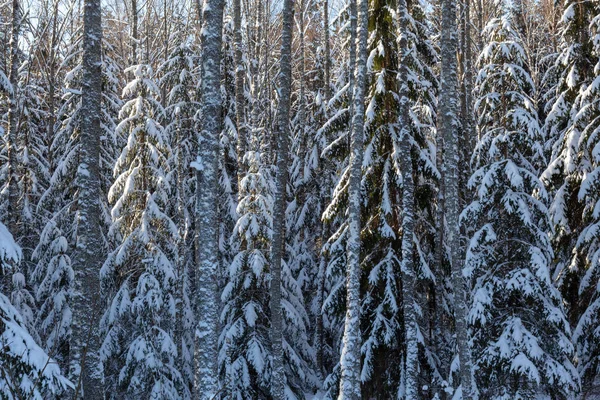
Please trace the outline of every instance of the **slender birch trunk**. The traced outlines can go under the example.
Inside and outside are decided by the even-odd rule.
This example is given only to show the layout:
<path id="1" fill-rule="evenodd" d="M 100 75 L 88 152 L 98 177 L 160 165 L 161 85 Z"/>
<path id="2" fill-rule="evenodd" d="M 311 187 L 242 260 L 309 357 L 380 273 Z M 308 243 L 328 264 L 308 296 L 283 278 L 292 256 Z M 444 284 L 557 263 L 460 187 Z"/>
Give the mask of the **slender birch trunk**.
<path id="1" fill-rule="evenodd" d="M 75 282 L 77 297 L 74 302 L 73 340 L 71 345 L 72 365 L 76 368 L 75 375 L 78 379 L 76 396 L 82 395 L 86 399 L 103 399 L 102 385 L 97 373 L 99 341 L 98 332 L 98 318 L 101 313 L 99 273 L 104 257 L 103 253 L 104 245 L 99 226 L 101 226 L 101 214 L 100 201 L 101 195 L 99 165 L 100 155 L 100 138 L 102 134 L 100 117 L 101 113 L 102 67 L 101 61 L 102 45 L 101 0 L 84 0 L 83 52 L 83 75 L 81 109 L 82 114 L 79 154 L 80 163 L 77 172 L 76 179 L 79 190 L 77 201 L 77 227 L 76 246 L 74 258 Z"/>
<path id="2" fill-rule="evenodd" d="M 456 0 L 442 0 L 441 69 L 440 114 L 440 129 L 444 139 L 444 173 L 445 199 L 447 230 L 447 243 L 451 253 L 450 257 L 452 282 L 454 290 L 454 306 L 456 329 L 456 338 L 460 362 L 460 372 L 463 400 L 472 400 L 471 360 L 468 342 L 467 321 L 467 309 L 466 284 L 462 276 L 461 253 L 458 219 L 459 213 L 459 200 L 458 185 L 459 181 L 458 168 L 459 155 L 458 150 L 458 131 L 457 110 L 458 106 L 457 77 L 457 37 Z"/>
<path id="3" fill-rule="evenodd" d="M 271 247 L 271 269 L 270 298 L 271 330 L 273 365 L 271 392 L 274 399 L 279 400 L 285 399 L 285 383 L 282 334 L 283 328 L 281 297 L 281 266 L 285 242 L 285 226 L 286 190 L 288 175 L 289 143 L 289 121 L 292 78 L 291 52 L 292 48 L 293 22 L 294 5 L 292 0 L 284 0 L 282 15 L 282 24 L 279 79 L 279 102 L 278 106 L 275 136 L 277 141 L 277 161 L 275 199 L 273 217 L 273 235 Z"/>
<path id="4" fill-rule="evenodd" d="M 357 41 L 356 74 L 352 100 L 353 106 L 351 140 L 350 172 L 349 185 L 349 229 L 347 247 L 347 303 L 341 365 L 340 399 L 357 400 L 361 399 L 361 385 L 360 374 L 361 352 L 360 311 L 361 304 L 360 291 L 361 203 L 361 184 L 363 153 L 365 104 L 364 104 L 367 73 L 368 4 L 368 0 L 360 0 L 357 7 L 353 7 L 351 2 L 351 29 L 356 32 Z M 358 19 L 356 11 L 358 7 Z"/>
<path id="5" fill-rule="evenodd" d="M 219 137 L 222 123 L 221 118 L 220 70 L 224 0 L 206 0 L 203 8 L 202 51 L 202 85 L 201 99 L 202 115 L 197 166 L 197 225 L 198 263 L 196 300 L 198 304 L 196 363 L 196 376 L 197 398 L 205 400 L 213 399 L 219 390 L 218 379 L 218 348 L 219 308 L 220 296 L 217 283 L 219 259 L 217 205 L 219 201 L 218 192 L 218 169 Z"/>
<path id="6" fill-rule="evenodd" d="M 402 172 L 403 191 L 402 206 L 402 263 L 401 267 L 404 323 L 406 345 L 404 385 L 405 389 L 404 400 L 416 400 L 418 396 L 418 359 L 417 322 L 415 306 L 415 276 L 413 255 L 414 251 L 413 233 L 414 229 L 414 191 L 413 170 L 411 154 L 411 131 L 410 106 L 408 80 L 408 69 L 404 56 L 409 52 L 407 40 L 409 18 L 406 0 L 398 0 L 398 13 L 400 33 L 399 46 L 399 115 L 400 141 L 399 146 L 395 150 L 398 154 L 400 161 L 400 168 Z"/>

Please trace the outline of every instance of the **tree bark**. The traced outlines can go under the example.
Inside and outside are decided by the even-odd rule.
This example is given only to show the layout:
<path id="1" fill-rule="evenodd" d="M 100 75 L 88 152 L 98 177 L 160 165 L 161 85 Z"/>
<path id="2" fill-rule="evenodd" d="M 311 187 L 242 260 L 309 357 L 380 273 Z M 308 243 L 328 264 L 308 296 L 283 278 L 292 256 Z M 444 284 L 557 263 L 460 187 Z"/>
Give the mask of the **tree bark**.
<path id="1" fill-rule="evenodd" d="M 137 0 L 131 0 L 132 10 L 131 9 L 132 25 L 131 37 L 132 51 L 132 55 L 131 53 L 132 60 L 131 64 L 136 64 L 139 62 L 138 57 L 138 11 Z"/>
<path id="2" fill-rule="evenodd" d="M 244 157 L 247 145 L 247 128 L 245 110 L 245 91 L 244 87 L 245 75 L 245 69 L 243 61 L 242 42 L 241 9 L 241 0 L 233 0 L 234 28 L 235 62 L 236 66 L 235 83 L 235 97 L 236 111 L 237 133 L 237 170 L 238 192 L 240 192 L 241 182 L 246 170 L 244 163 Z"/>
<path id="3" fill-rule="evenodd" d="M 462 276 L 461 253 L 458 218 L 459 214 L 459 200 L 458 185 L 459 181 L 458 168 L 458 132 L 457 109 L 458 105 L 457 76 L 457 37 L 456 0 L 442 0 L 441 69 L 440 114 L 441 122 L 440 127 L 444 140 L 444 171 L 445 201 L 447 228 L 447 244 L 451 251 L 450 257 L 452 281 L 454 292 L 454 306 L 456 329 L 456 338 L 460 362 L 460 372 L 463 400 L 472 400 L 471 360 L 468 342 L 467 321 L 467 309 L 466 284 Z"/>
<path id="4" fill-rule="evenodd" d="M 271 246 L 271 269 L 270 298 L 271 330 L 273 365 L 271 392 L 274 399 L 279 400 L 285 399 L 285 377 L 283 357 L 283 344 L 282 339 L 283 327 L 281 297 L 281 266 L 285 242 L 285 228 L 286 190 L 288 175 L 289 143 L 289 121 L 292 78 L 291 52 L 292 48 L 293 22 L 294 5 L 292 0 L 283 0 L 282 23 L 279 81 L 279 101 L 278 105 L 275 136 L 277 141 L 277 161 L 275 199 L 273 215 L 273 236 Z"/>
<path id="5" fill-rule="evenodd" d="M 7 176 L 8 204 L 7 227 L 14 237 L 18 237 L 17 214 L 18 193 L 17 160 L 17 106 L 18 84 L 18 45 L 21 22 L 21 12 L 19 0 L 12 0 L 12 8 L 11 29 L 9 47 L 9 66 L 8 77 L 11 87 L 9 95 L 8 123 L 7 147 L 8 166 Z"/>
<path id="6" fill-rule="evenodd" d="M 361 352 L 360 311 L 361 304 L 360 287 L 361 207 L 361 185 L 363 154 L 365 103 L 365 89 L 367 74 L 368 4 L 368 0 L 360 0 L 359 7 L 351 0 L 351 31 L 356 32 L 356 37 L 358 41 L 356 56 L 356 68 L 352 100 L 353 105 L 351 139 L 349 191 L 349 228 L 347 246 L 347 299 L 343 346 L 341 358 L 341 370 L 340 399 L 357 400 L 361 399 L 361 387 L 360 374 Z"/>
<path id="7" fill-rule="evenodd" d="M 324 67 L 325 91 L 325 100 L 328 101 L 331 97 L 331 91 L 330 64 L 330 52 L 331 54 L 330 46 L 329 23 L 329 4 L 328 0 L 323 0 L 323 22 L 324 35 L 325 63 Z"/>
<path id="8" fill-rule="evenodd" d="M 399 50 L 399 126 L 400 130 L 399 141 L 399 148 L 395 149 L 400 159 L 400 166 L 402 173 L 403 191 L 402 206 L 402 243 L 401 247 L 402 259 L 401 269 L 402 273 L 402 286 L 404 323 L 406 344 L 405 367 L 405 400 L 416 400 L 418 396 L 418 356 L 417 323 L 414 293 L 415 293 L 414 248 L 413 236 L 414 228 L 414 191 L 413 170 L 411 154 L 411 131 L 410 106 L 408 80 L 408 68 L 404 58 L 409 51 L 407 41 L 409 18 L 406 0 L 398 0 L 398 13 L 400 33 Z"/>
<path id="9" fill-rule="evenodd" d="M 196 300 L 198 304 L 196 363 L 196 376 L 197 398 L 209 400 L 215 397 L 219 389 L 218 380 L 218 339 L 220 295 L 217 284 L 219 259 L 217 205 L 219 201 L 218 171 L 219 139 L 222 122 L 221 112 L 220 71 L 224 0 L 206 0 L 203 8 L 202 51 L 202 76 L 201 99 L 202 115 L 197 166 L 197 222 L 198 264 Z"/>
<path id="10" fill-rule="evenodd" d="M 104 245 L 100 230 L 101 220 L 100 200 L 101 196 L 99 168 L 101 127 L 102 66 L 101 61 L 102 45 L 101 0 L 84 0 L 83 52 L 83 75 L 81 109 L 82 117 L 79 150 L 80 163 L 77 170 L 76 179 L 79 190 L 77 200 L 77 230 L 74 262 L 76 297 L 74 303 L 74 311 L 72 353 L 72 365 L 79 370 L 76 397 L 81 395 L 86 399 L 103 399 L 102 385 L 96 374 L 100 341 L 98 335 L 98 317 L 101 313 L 99 273 L 103 260 Z"/>

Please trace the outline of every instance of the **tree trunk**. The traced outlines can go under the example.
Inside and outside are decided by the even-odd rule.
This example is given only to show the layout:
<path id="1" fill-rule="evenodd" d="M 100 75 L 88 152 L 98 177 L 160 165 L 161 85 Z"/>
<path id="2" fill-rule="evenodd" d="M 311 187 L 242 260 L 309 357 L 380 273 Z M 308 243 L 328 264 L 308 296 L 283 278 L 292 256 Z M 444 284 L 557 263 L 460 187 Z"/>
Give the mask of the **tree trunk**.
<path id="1" fill-rule="evenodd" d="M 474 149 L 477 138 L 475 134 L 473 118 L 473 102 L 472 98 L 473 86 L 473 68 L 472 45 L 473 47 L 471 32 L 471 0 L 465 0 L 465 20 L 466 20 L 464 28 L 465 36 L 465 56 L 464 79 L 466 110 L 464 118 L 464 129 L 467 136 L 468 154 L 470 155 Z M 470 159 L 464 161 L 468 167 L 469 165 Z"/>
<path id="2" fill-rule="evenodd" d="M 224 0 L 205 0 L 203 12 L 202 47 L 202 76 L 201 99 L 202 115 L 197 166 L 199 170 L 197 176 L 197 220 L 198 266 L 196 300 L 198 304 L 196 363 L 196 376 L 197 398 L 209 400 L 215 397 L 218 391 L 218 336 L 220 295 L 217 282 L 219 261 L 217 204 L 219 203 L 218 168 L 219 138 L 222 124 L 221 116 L 220 69 Z"/>
<path id="3" fill-rule="evenodd" d="M 399 137 L 400 143 L 397 149 L 402 173 L 403 190 L 402 207 L 403 212 L 402 219 L 402 285 L 404 324 L 406 345 L 404 385 L 405 389 L 405 400 L 416 400 L 418 396 L 418 357 L 417 322 L 415 306 L 415 276 L 413 256 L 414 250 L 413 234 L 414 230 L 414 191 L 413 170 L 411 154 L 411 131 L 410 106 L 408 80 L 408 68 L 403 56 L 409 52 L 407 40 L 409 20 L 408 10 L 406 0 L 398 0 L 398 13 L 400 33 L 399 48 L 399 123 L 400 133 Z"/>
<path id="4" fill-rule="evenodd" d="M 79 389 L 76 395 L 86 399 L 99 399 L 103 398 L 101 381 L 97 378 L 98 352 L 100 341 L 98 335 L 98 318 L 101 312 L 99 273 L 103 260 L 104 245 L 100 229 L 101 223 L 101 214 L 100 201 L 101 195 L 99 170 L 101 126 L 100 120 L 101 110 L 102 70 L 101 65 L 102 43 L 101 0 L 85 0 L 84 7 L 83 48 L 83 75 L 81 108 L 80 161 L 76 177 L 77 185 L 79 189 L 77 201 L 77 231 L 74 264 L 76 293 L 80 296 L 74 299 L 74 311 L 72 353 L 72 366 L 80 369 L 77 386 Z"/>
<path id="5" fill-rule="evenodd" d="M 349 190 L 349 220 L 347 248 L 347 299 L 343 346 L 341 358 L 341 369 L 340 398 L 351 400 L 359 400 L 361 396 L 361 387 L 360 374 L 361 352 L 360 311 L 361 304 L 360 287 L 361 207 L 361 184 L 363 153 L 365 104 L 364 103 L 367 67 L 368 9 L 368 0 L 360 0 L 357 19 L 356 3 L 352 0 L 350 5 L 351 11 L 351 31 L 356 33 L 358 41 L 356 56 L 356 69 L 353 88 L 352 102 L 353 106 L 352 120 Z M 351 53 L 351 65 L 353 55 Z"/>
<path id="6" fill-rule="evenodd" d="M 277 141 L 277 161 L 275 199 L 273 215 L 273 235 L 271 247 L 271 264 L 270 303 L 273 368 L 271 393 L 274 399 L 279 400 L 284 399 L 284 390 L 285 384 L 282 335 L 283 329 L 281 298 L 281 266 L 285 241 L 285 228 L 286 190 L 288 175 L 289 143 L 289 121 L 292 78 L 291 60 L 294 4 L 292 0 L 284 0 L 282 15 L 282 24 L 279 81 L 279 102 L 277 112 L 276 130 L 274 134 Z"/>
<path id="7" fill-rule="evenodd" d="M 18 47 L 19 35 L 21 24 L 21 12 L 19 0 L 12 0 L 12 12 L 11 29 L 9 47 L 10 51 L 9 58 L 8 78 L 11 85 L 11 91 L 9 95 L 8 123 L 7 147 L 8 168 L 7 175 L 8 204 L 7 227 L 14 237 L 18 237 L 17 214 L 18 192 L 17 161 L 17 106 L 18 84 Z"/>
<path id="8" fill-rule="evenodd" d="M 132 60 L 131 64 L 135 64 L 139 63 L 138 58 L 138 11 L 137 0 L 131 0 L 132 10 L 131 9 L 132 25 L 131 37 L 132 51 L 132 55 L 131 53 Z"/>
<path id="9" fill-rule="evenodd" d="M 454 307 L 456 326 L 456 338 L 460 362 L 460 371 L 463 400 L 472 400 L 471 362 L 467 328 L 467 310 L 466 285 L 462 276 L 461 253 L 458 219 L 459 214 L 458 171 L 458 154 L 457 109 L 458 103 L 457 80 L 457 43 L 456 0 L 442 0 L 441 69 L 440 109 L 439 114 L 441 119 L 440 127 L 444 140 L 444 171 L 445 201 L 447 228 L 447 244 L 451 251 L 450 257 L 452 281 L 454 292 Z"/>
<path id="10" fill-rule="evenodd" d="M 329 23 L 329 4 L 328 0 L 323 0 L 323 18 L 324 22 L 323 26 L 324 32 L 325 63 L 324 67 L 325 83 L 325 99 L 327 102 L 331 98 L 330 73 L 330 52 L 331 54 L 330 46 Z"/>
<path id="11" fill-rule="evenodd" d="M 319 265 L 317 275 L 317 286 L 316 301 L 318 308 L 316 315 L 315 330 L 315 349 L 317 374 L 320 384 L 324 381 L 324 331 L 322 309 L 325 298 L 325 272 L 327 264 L 327 259 L 322 250 L 323 243 L 327 240 L 327 224 L 319 219 L 318 223 L 321 248 L 319 251 Z M 328 102 L 331 97 L 330 76 L 329 11 L 329 5 L 328 0 L 323 0 L 323 24 L 324 34 L 323 39 L 325 52 L 324 56 L 325 60 L 324 71 L 324 105 L 325 114 L 323 124 L 327 119 L 327 108 Z M 317 181 L 319 183 L 320 204 L 326 204 L 326 200 L 324 179 L 325 173 L 322 162 L 319 162 Z"/>
<path id="12" fill-rule="evenodd" d="M 246 152 L 247 142 L 247 128 L 245 110 L 245 99 L 244 90 L 245 70 L 242 58 L 242 49 L 241 0 L 233 0 L 234 25 L 235 65 L 236 63 L 235 86 L 236 120 L 237 124 L 237 170 L 238 194 L 240 191 L 241 181 L 245 173 L 244 156 Z"/>

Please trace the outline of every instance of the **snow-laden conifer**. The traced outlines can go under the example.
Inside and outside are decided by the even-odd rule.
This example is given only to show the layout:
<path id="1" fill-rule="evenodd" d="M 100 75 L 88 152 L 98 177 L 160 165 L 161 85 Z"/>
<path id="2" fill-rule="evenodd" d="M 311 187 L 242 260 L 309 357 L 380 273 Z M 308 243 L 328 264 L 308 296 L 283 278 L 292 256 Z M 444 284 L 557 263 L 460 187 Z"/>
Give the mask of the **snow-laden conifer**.
<path id="1" fill-rule="evenodd" d="M 532 82 L 519 36 L 512 27 L 510 16 L 491 20 L 485 30 L 488 40 L 478 60 L 480 70 L 477 79 L 477 96 L 476 107 L 480 136 L 474 157 L 475 171 L 468 183 L 475 192 L 474 199 L 461 214 L 461 222 L 471 229 L 463 273 L 472 281 L 472 298 L 468 320 L 472 327 L 473 358 L 477 366 L 477 384 L 481 395 L 493 399 L 528 399 L 541 394 L 563 398 L 578 391 L 579 385 L 577 373 L 571 362 L 573 351 L 570 328 L 563 308 L 562 297 L 551 281 L 551 262 L 554 256 L 547 232 L 550 228 L 547 205 L 548 197 L 532 163 L 542 152 L 542 138 L 535 107 L 531 97 L 535 89 Z"/>
<path id="2" fill-rule="evenodd" d="M 174 259 L 176 255 L 176 241 L 179 233 L 176 225 L 163 211 L 172 190 L 166 178 L 171 149 L 159 120 L 164 117 L 164 110 L 158 101 L 159 91 L 152 79 L 152 69 L 146 65 L 138 65 L 125 70 L 133 73 L 133 80 L 126 85 L 122 96 L 127 99 L 121 110 L 117 133 L 127 132 L 127 141 L 115 165 L 115 180 L 109 192 L 109 199 L 112 205 L 112 223 L 109 234 L 118 245 L 108 256 L 101 271 L 102 286 L 111 296 L 101 322 L 103 340 L 101 352 L 105 384 L 111 398 L 136 397 L 171 399 L 188 398 L 189 394 L 177 365 L 178 349 L 173 339 L 176 312 L 175 289 L 178 277 Z"/>
<path id="3" fill-rule="evenodd" d="M 67 380 L 61 371 L 59 366 L 36 342 L 29 332 L 26 322 L 18 311 L 4 294 L 0 294 L 0 397 L 11 400 L 24 398 L 40 400 L 64 394 L 68 388 L 72 387 L 72 383 Z M 0 222 L 0 271 L 5 272 L 8 264 L 15 265 L 22 260 L 22 250 L 15 242 L 11 234 L 4 225 Z M 21 280 L 22 275 L 18 274 L 15 280 Z M 14 284 L 24 283 L 23 281 Z"/>

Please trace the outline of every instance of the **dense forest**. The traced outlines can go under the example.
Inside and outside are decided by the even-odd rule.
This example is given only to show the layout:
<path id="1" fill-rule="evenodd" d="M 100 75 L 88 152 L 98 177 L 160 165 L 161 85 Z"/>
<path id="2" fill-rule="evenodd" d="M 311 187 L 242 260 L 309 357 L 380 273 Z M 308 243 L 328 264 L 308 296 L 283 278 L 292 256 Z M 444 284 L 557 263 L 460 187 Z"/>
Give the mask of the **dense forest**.
<path id="1" fill-rule="evenodd" d="M 0 399 L 313 400 L 596 400 L 600 399 L 600 3 L 596 0 L 69 0 L 0 0 Z"/>

